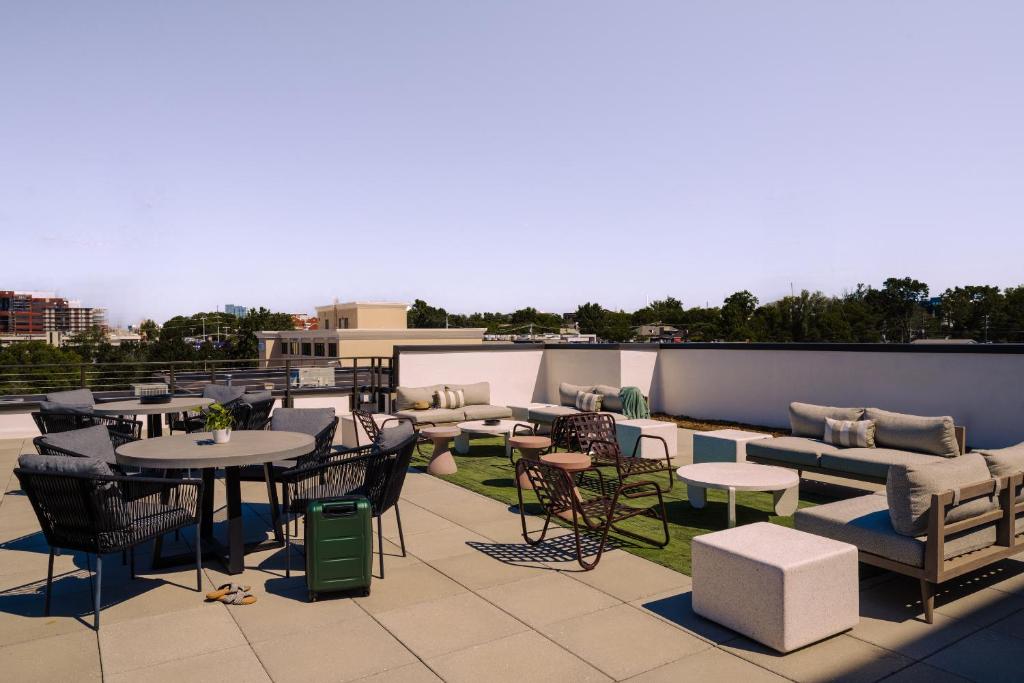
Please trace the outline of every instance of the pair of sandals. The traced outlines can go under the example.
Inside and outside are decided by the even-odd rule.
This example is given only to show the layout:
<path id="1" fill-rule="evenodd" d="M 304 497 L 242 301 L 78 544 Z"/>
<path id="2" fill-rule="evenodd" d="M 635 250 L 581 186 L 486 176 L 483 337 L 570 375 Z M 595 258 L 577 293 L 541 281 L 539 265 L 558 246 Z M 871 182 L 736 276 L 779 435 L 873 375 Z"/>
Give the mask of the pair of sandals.
<path id="1" fill-rule="evenodd" d="M 206 594 L 206 601 L 218 601 L 230 605 L 249 605 L 254 603 L 258 600 L 251 592 L 251 587 L 247 585 L 242 585 L 230 583 L 221 586 L 216 590 Z"/>

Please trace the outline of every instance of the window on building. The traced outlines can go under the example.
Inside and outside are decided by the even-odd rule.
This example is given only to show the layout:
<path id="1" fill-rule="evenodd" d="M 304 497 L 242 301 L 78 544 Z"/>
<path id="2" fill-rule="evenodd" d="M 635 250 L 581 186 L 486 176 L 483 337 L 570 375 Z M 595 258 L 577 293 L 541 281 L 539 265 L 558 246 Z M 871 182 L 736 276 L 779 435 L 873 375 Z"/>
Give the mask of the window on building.
<path id="1" fill-rule="evenodd" d="M 340 319 L 340 328 L 344 329 L 348 329 L 349 327 L 349 318 L 345 317 Z"/>
<path id="2" fill-rule="evenodd" d="M 301 345 L 301 355 L 308 356 L 312 355 L 311 348 L 311 344 L 308 342 L 302 342 Z"/>
<path id="3" fill-rule="evenodd" d="M 325 344 L 321 342 L 316 342 L 318 343 L 314 343 L 314 355 L 321 357 L 325 355 Z"/>
<path id="4" fill-rule="evenodd" d="M 280 353 L 283 355 L 289 355 L 290 351 L 289 350 L 289 342 L 280 342 Z"/>
<path id="5" fill-rule="evenodd" d="M 337 343 L 328 343 L 328 356 L 333 358 L 338 356 L 338 347 Z"/>

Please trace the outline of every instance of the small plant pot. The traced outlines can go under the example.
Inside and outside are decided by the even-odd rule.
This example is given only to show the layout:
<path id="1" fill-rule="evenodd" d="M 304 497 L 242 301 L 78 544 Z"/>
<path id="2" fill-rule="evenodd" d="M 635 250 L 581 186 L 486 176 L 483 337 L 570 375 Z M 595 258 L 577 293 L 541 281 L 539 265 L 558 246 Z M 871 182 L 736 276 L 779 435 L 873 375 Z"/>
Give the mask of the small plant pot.
<path id="1" fill-rule="evenodd" d="M 224 444 L 230 441 L 231 429 L 216 429 L 212 431 L 214 443 L 219 444 Z"/>

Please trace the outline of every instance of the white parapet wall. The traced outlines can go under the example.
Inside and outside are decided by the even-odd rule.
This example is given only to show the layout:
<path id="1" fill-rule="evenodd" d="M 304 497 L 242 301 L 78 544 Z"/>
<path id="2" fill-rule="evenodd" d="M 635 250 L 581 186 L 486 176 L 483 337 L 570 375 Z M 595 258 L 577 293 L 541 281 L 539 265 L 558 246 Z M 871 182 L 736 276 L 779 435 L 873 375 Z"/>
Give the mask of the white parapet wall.
<path id="1" fill-rule="evenodd" d="M 486 381 L 490 383 L 491 403 L 497 405 L 527 404 L 536 400 L 541 400 L 538 384 L 545 352 L 542 345 L 531 345 L 474 346 L 476 347 L 444 347 L 434 350 L 412 347 L 403 347 L 397 350 L 399 383 L 404 386 L 423 386 L 441 384 L 466 384 Z"/>

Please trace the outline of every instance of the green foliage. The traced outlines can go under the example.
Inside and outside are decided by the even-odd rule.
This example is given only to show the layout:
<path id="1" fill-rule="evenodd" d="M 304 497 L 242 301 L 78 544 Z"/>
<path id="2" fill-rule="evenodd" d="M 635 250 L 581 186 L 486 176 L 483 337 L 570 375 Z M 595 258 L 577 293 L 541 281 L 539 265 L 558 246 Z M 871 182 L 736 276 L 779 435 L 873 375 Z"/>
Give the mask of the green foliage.
<path id="1" fill-rule="evenodd" d="M 273 331 L 290 330 L 294 328 L 292 316 L 286 313 L 274 313 L 263 307 L 249 311 L 245 317 L 237 320 L 238 330 L 231 347 L 230 357 L 240 359 L 249 359 L 258 357 L 258 340 L 255 334 L 260 331 Z"/>
<path id="2" fill-rule="evenodd" d="M 211 431 L 225 429 L 230 429 L 234 423 L 234 418 L 229 410 L 219 403 L 214 403 L 207 407 L 205 414 L 206 415 L 205 426 L 206 431 Z"/>
<path id="3" fill-rule="evenodd" d="M 0 349 L 0 366 L 20 366 L 16 368 L 0 368 L 0 395 L 43 393 L 65 389 L 77 388 L 80 384 L 79 365 L 83 359 L 73 350 L 58 348 L 41 341 L 29 341 L 16 343 Z"/>

